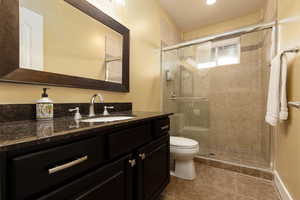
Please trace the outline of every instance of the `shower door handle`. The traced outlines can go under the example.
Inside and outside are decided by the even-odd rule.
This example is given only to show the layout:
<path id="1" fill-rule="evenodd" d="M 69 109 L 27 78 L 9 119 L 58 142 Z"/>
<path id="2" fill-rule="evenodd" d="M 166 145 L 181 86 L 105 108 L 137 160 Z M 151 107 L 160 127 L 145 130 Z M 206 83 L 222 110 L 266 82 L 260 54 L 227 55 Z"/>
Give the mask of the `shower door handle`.
<path id="1" fill-rule="evenodd" d="M 177 99 L 177 95 L 174 93 L 172 93 L 170 97 L 169 96 L 168 100 L 176 100 Z"/>
<path id="2" fill-rule="evenodd" d="M 288 102 L 288 104 L 289 106 L 294 107 L 298 109 L 300 109 L 300 102 Z"/>

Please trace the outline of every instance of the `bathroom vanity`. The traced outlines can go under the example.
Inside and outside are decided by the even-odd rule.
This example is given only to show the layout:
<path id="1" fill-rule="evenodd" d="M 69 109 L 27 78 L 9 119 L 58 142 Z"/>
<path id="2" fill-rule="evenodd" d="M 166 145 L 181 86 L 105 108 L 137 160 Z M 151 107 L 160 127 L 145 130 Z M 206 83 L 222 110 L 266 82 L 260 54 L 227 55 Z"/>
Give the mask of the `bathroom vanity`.
<path id="1" fill-rule="evenodd" d="M 105 123 L 93 123 L 75 122 L 72 117 L 59 118 L 47 125 L 31 120 L 19 122 L 10 122 L 4 123 L 0 126 L 1 186 L 1 200 L 61 200 L 65 199 L 90 200 L 99 199 L 108 200 L 156 200 L 169 182 L 169 114 L 155 113 L 133 113 L 134 118 L 128 120 Z"/>
<path id="2" fill-rule="evenodd" d="M 35 122 L 35 105 L 0 105 L 0 200 L 154 200 L 158 199 L 160 194 L 169 182 L 169 114 L 155 113 L 130 113 L 135 118 L 125 120 L 105 123 L 97 121 L 75 121 L 68 111 L 81 111 L 90 109 L 90 116 L 94 116 L 94 99 L 90 104 L 54 105 L 54 121 Z M 130 30 L 85 0 L 45 0 L 41 1 L 19 0 L 0 0 L 0 15 L 3 20 L 0 21 L 0 51 L 2 56 L 0 60 L 0 82 L 7 82 L 100 90 L 116 92 L 130 92 L 130 86 L 130 54 Z M 101 106 L 95 105 L 96 113 L 109 113 L 103 111 L 112 106 L 116 110 L 123 106 L 116 104 L 106 104 L 106 109 Z"/>

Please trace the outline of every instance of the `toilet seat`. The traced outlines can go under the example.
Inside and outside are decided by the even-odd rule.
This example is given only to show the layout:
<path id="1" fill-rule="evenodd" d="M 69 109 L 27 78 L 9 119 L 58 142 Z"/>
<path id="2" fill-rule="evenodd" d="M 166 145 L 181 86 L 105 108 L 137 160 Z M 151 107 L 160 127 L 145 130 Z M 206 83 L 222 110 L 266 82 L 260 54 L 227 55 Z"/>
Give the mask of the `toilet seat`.
<path id="1" fill-rule="evenodd" d="M 170 139 L 170 145 L 172 148 L 181 149 L 197 149 L 199 145 L 197 141 L 190 139 L 181 137 L 177 137 L 171 136 Z"/>

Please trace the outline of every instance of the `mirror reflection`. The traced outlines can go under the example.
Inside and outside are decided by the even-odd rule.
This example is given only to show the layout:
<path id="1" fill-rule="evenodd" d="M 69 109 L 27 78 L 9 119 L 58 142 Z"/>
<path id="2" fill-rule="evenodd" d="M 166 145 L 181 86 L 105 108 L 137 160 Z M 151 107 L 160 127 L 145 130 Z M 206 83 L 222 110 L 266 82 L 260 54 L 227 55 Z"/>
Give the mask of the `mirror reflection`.
<path id="1" fill-rule="evenodd" d="M 122 56 L 123 36 L 110 28 L 90 17 L 63 0 L 22 0 L 20 3 L 20 67 L 32 70 L 36 70 L 79 77 L 99 80 L 103 80 L 111 82 L 122 83 Z"/>

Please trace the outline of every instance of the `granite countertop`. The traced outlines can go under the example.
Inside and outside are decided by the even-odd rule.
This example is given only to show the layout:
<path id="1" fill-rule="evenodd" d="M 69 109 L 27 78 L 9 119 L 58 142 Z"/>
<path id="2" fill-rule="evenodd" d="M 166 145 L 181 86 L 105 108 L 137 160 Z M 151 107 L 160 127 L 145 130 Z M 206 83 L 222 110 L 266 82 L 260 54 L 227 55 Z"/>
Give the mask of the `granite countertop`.
<path id="1" fill-rule="evenodd" d="M 138 121 L 171 115 L 171 113 L 162 113 L 140 112 L 134 112 L 129 115 L 134 115 L 133 119 L 105 123 L 101 122 L 85 123 L 86 122 L 75 121 L 73 117 L 68 117 L 56 118 L 51 121 L 40 121 L 32 120 L 9 122 L 0 123 L 0 151 L 4 151 L 22 148 L 22 147 L 27 146 L 50 142 L 60 140 L 65 138 L 69 138 L 72 136 L 76 136 L 80 134 L 84 134 L 83 132 L 91 129 L 104 130 L 108 128 L 115 127 L 131 122 Z M 129 113 L 118 113 L 117 116 L 124 115 L 128 116 Z"/>

